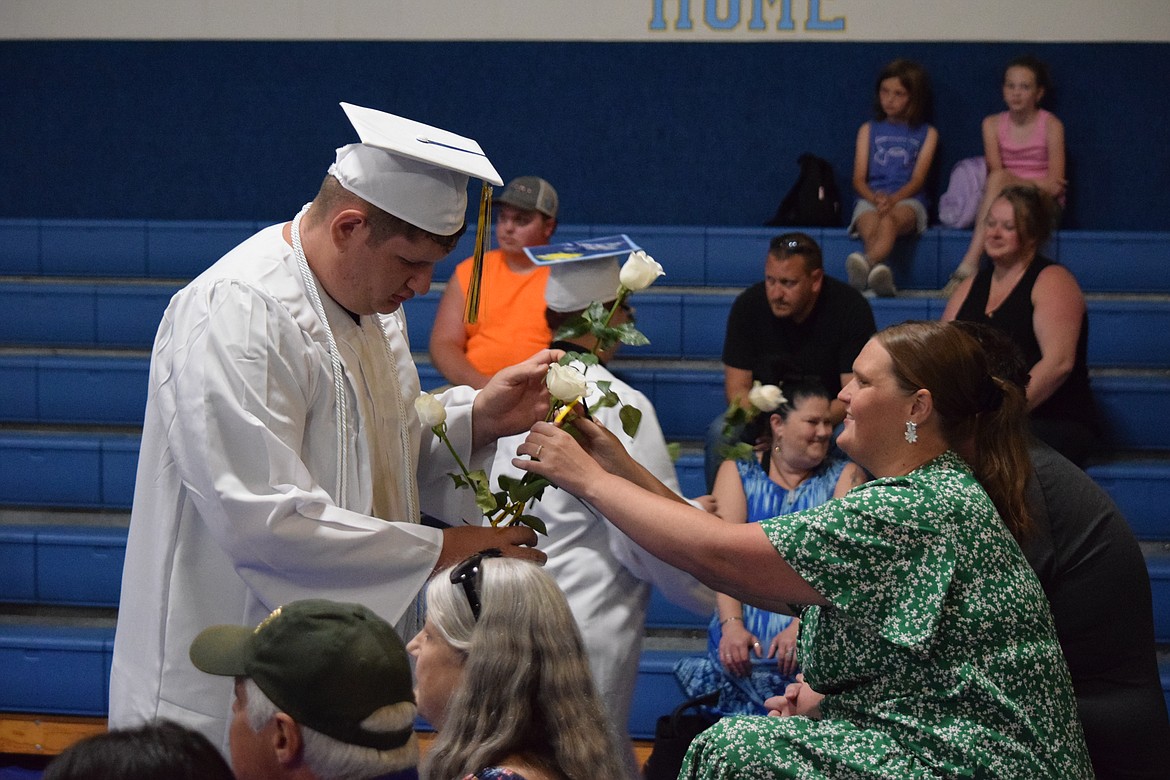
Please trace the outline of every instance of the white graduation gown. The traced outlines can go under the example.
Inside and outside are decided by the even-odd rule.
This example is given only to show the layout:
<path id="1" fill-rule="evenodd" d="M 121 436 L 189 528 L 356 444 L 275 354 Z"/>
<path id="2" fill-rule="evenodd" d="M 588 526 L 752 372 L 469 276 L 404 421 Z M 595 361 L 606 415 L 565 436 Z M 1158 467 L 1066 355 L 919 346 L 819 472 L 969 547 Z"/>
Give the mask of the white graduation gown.
<path id="1" fill-rule="evenodd" d="M 189 662 L 189 644 L 199 631 L 214 624 L 256 625 L 276 606 L 302 598 L 361 602 L 404 631 L 417 624 L 415 601 L 441 550 L 441 532 L 418 524 L 420 510 L 452 522 L 481 522 L 470 491 L 455 491 L 446 473 L 458 468 L 444 446 L 420 425 L 412 403 L 420 390 L 401 312 L 381 317 L 385 340 L 374 317 L 362 317 L 360 325 L 322 292 L 321 297 L 345 367 L 347 416 L 345 496 L 337 496 L 339 454 L 335 387 L 325 331 L 308 297 L 295 257 L 277 224 L 243 242 L 172 298 L 156 337 L 125 564 L 111 678 L 110 727 L 125 727 L 162 716 L 196 728 L 225 747 L 233 680 L 201 673 Z M 455 387 L 444 396 L 451 442 L 466 457 L 471 444 L 471 389 Z"/>
<path id="2" fill-rule="evenodd" d="M 608 715 L 619 735 L 625 736 L 641 650 L 651 584 L 655 585 L 669 600 L 702 616 L 710 615 L 715 606 L 714 593 L 692 576 L 664 562 L 644 550 L 590 506 L 565 491 L 550 487 L 527 512 L 538 516 L 547 524 L 548 536 L 538 544 L 549 557 L 545 567 L 562 589 L 582 633 L 594 678 Z M 600 398 L 593 383 L 606 379 L 622 401 L 639 409 L 644 416 L 633 440 L 622 431 L 618 406 L 597 410 L 595 419 L 618 436 L 632 456 L 672 490 L 682 495 L 655 411 L 647 397 L 613 375 L 602 365 L 593 365 L 585 373 L 592 390 L 587 402 L 594 403 Z M 502 472 L 518 478 L 522 473 L 510 464 L 524 435 L 499 440 L 493 465 L 493 480 Z"/>

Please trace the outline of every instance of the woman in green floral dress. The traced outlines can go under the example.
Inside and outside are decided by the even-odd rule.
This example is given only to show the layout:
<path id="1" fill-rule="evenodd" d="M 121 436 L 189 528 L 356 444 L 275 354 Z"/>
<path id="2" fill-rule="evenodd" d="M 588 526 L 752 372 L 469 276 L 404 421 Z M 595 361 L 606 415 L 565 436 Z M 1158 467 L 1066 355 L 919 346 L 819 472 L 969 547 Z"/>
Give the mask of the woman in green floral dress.
<path id="1" fill-rule="evenodd" d="M 807 604 L 800 642 L 806 684 L 770 702 L 783 717 L 744 716 L 724 719 L 695 739 L 681 775 L 688 778 L 828 777 L 833 778 L 969 777 L 1083 778 L 1092 776 L 1069 680 L 1042 589 L 1009 531 L 1029 532 L 1023 492 L 1027 468 L 1025 403 L 1018 389 L 991 378 L 978 343 L 957 328 L 943 323 L 908 323 L 877 333 L 854 362 L 854 379 L 840 393 L 848 412 L 838 444 L 876 478 L 826 505 L 736 528 L 648 493 L 649 481 L 604 431 L 586 422 L 577 423 L 592 459 L 568 434 L 539 423 L 519 451 L 540 460 L 520 462 L 588 501 L 651 553 L 702 578 L 710 587 L 766 609 L 784 601 Z M 950 447 L 973 437 L 978 445 L 974 472 Z"/>

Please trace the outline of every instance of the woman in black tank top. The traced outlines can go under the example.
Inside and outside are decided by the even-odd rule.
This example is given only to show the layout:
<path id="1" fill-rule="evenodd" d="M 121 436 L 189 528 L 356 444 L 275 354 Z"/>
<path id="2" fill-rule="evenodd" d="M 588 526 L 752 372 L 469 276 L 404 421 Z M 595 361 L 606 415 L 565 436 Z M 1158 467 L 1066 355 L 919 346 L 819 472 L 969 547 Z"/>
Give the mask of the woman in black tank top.
<path id="1" fill-rule="evenodd" d="M 1088 324 L 1084 296 L 1071 272 L 1037 253 L 1051 235 L 1051 211 L 1042 192 L 1031 186 L 1015 186 L 1006 188 L 993 203 L 987 217 L 983 264 L 976 275 L 964 281 L 951 296 L 943 315 L 943 320 L 966 320 L 990 324 L 1010 336 L 1023 355 L 1032 377 L 1026 392 L 1034 434 L 1080 466 L 1100 448 L 1100 422 L 1090 388 L 1087 361 Z"/>

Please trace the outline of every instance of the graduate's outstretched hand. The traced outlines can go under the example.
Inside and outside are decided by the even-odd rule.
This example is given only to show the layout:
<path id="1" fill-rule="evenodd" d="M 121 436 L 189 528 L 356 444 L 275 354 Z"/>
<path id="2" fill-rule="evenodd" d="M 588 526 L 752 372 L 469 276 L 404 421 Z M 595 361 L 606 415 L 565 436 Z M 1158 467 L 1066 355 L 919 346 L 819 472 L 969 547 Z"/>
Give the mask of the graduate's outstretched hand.
<path id="1" fill-rule="evenodd" d="M 548 557 L 541 551 L 536 549 L 537 537 L 535 531 L 525 526 L 513 526 L 493 528 L 486 526 L 459 526 L 443 529 L 443 546 L 435 567 L 436 571 L 452 566 L 472 555 L 485 549 L 496 548 L 500 549 L 505 557 L 521 558 L 543 565 Z"/>
<path id="2" fill-rule="evenodd" d="M 475 399 L 472 412 L 473 448 L 481 447 L 501 437 L 526 431 L 537 421 L 545 418 L 550 407 L 550 397 L 544 381 L 549 365 L 558 361 L 564 352 L 550 349 L 539 352 L 521 363 L 503 369 L 495 374 Z"/>

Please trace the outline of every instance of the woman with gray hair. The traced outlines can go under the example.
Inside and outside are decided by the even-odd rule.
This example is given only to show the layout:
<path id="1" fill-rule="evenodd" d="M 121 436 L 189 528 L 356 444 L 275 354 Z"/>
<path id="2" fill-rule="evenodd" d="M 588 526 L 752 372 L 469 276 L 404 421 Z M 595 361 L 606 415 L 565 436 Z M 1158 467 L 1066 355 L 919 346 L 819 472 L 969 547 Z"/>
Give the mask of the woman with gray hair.
<path id="1" fill-rule="evenodd" d="M 430 780 L 513 778 L 517 780 L 553 780 L 624 777 L 627 772 L 602 710 L 578 629 L 563 595 L 553 580 L 532 563 L 498 557 L 499 550 L 486 550 L 436 574 L 427 589 L 427 617 L 423 628 L 406 646 L 416 660 L 416 696 L 419 712 L 439 733 L 421 765 L 421 775 Z"/>

